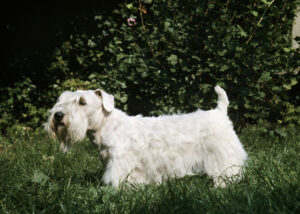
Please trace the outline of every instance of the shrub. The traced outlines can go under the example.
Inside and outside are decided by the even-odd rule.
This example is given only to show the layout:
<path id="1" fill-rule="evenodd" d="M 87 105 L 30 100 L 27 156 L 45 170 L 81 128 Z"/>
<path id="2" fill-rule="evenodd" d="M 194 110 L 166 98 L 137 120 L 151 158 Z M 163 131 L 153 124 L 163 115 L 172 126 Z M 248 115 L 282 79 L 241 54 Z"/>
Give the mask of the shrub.
<path id="1" fill-rule="evenodd" d="M 6 130 L 11 127 L 13 129 L 19 129 L 21 130 L 25 128 L 22 124 L 26 124 L 27 127 L 35 128 L 41 125 L 40 119 L 46 117 L 46 109 L 39 105 L 43 100 L 43 97 L 39 97 L 39 95 L 36 87 L 29 78 L 25 78 L 21 81 L 19 81 L 14 84 L 13 87 L 0 88 L 0 92 L 2 99 L 0 103 L 0 131 Z"/>
<path id="2" fill-rule="evenodd" d="M 89 18 L 90 31 L 80 32 L 73 34 L 55 51 L 53 60 L 49 65 L 48 70 L 51 74 L 47 93 L 41 91 L 40 97 L 46 97 L 52 102 L 59 92 L 68 88 L 95 88 L 99 87 L 115 95 L 117 106 L 132 114 L 141 113 L 145 115 L 156 115 L 164 113 L 188 112 L 200 107 L 206 109 L 213 108 L 216 98 L 212 88 L 217 84 L 225 88 L 231 101 L 230 114 L 236 124 L 241 127 L 246 123 L 255 123 L 259 120 L 267 120 L 278 123 L 299 123 L 299 95 L 295 92 L 299 84 L 299 76 L 295 69 L 299 67 L 300 61 L 299 50 L 291 50 L 291 28 L 298 2 L 297 0 L 281 1 L 252 0 L 241 4 L 238 0 L 220 1 L 174 0 L 170 1 L 150 0 L 132 0 L 121 4 L 110 13 L 93 14 L 93 22 Z M 127 23 L 128 18 L 133 18 L 135 22 Z M 42 107 L 37 103 L 37 108 Z"/>

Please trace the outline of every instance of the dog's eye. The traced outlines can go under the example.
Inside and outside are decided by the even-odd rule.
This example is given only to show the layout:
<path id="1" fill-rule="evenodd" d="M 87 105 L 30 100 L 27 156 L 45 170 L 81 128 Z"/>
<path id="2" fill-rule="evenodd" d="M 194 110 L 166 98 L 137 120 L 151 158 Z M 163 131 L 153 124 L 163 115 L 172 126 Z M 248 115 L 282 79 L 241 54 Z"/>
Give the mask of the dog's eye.
<path id="1" fill-rule="evenodd" d="M 79 100 L 79 105 L 82 105 L 83 106 L 87 104 L 85 100 L 83 100 L 85 99 L 81 97 Z"/>

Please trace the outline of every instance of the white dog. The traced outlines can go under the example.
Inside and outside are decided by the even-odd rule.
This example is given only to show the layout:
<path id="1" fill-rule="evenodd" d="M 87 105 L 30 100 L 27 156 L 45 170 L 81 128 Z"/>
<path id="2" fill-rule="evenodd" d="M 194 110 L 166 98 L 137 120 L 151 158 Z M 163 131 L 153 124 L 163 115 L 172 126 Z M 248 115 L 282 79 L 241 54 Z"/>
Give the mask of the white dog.
<path id="1" fill-rule="evenodd" d="M 61 143 L 61 148 L 65 153 L 76 142 L 83 140 L 88 130 L 92 131 L 95 143 L 99 146 L 101 158 L 105 160 L 106 167 L 103 179 L 104 183 L 117 186 L 125 180 L 133 184 L 161 183 L 164 179 L 204 173 L 212 177 L 216 185 L 225 186 L 222 178 L 228 178 L 233 181 L 239 180 L 241 176 L 241 168 L 247 159 L 247 155 L 234 130 L 231 122 L 227 115 L 227 109 L 229 102 L 225 91 L 220 87 L 216 85 L 215 90 L 218 96 L 218 103 L 216 108 L 208 111 L 198 110 L 192 113 L 177 115 L 166 115 L 155 117 L 130 116 L 114 107 L 114 97 L 99 89 L 94 91 L 90 90 L 80 90 L 73 92 L 67 91 L 62 94 L 50 112 L 51 114 L 45 128 L 53 138 L 58 137 Z"/>

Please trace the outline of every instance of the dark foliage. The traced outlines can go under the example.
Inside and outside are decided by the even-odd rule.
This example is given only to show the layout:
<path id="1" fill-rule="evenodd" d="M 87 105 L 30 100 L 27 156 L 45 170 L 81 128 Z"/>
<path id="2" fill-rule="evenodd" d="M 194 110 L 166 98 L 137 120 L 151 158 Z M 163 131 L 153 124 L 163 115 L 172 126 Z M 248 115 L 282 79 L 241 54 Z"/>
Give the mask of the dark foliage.
<path id="1" fill-rule="evenodd" d="M 205 1 L 189 0 L 185 1 L 135 0 L 116 4 L 115 0 L 107 4 L 103 3 L 87 5 L 72 5 L 73 9 L 70 13 L 67 3 L 60 9 L 55 9 L 57 17 L 50 12 L 41 13 L 42 6 L 28 17 L 34 21 L 31 25 L 11 24 L 11 28 L 6 31 L 8 36 L 14 35 L 21 36 L 20 32 L 28 32 L 20 44 L 27 47 L 23 49 L 17 44 L 8 43 L 9 50 L 6 59 L 6 74 L 1 78 L 0 129 L 5 130 L 13 124 L 22 123 L 34 128 L 41 125 L 47 116 L 46 109 L 50 108 L 59 94 L 66 89 L 74 90 L 80 88 L 90 89 L 101 88 L 115 95 L 117 106 L 132 114 L 141 113 L 147 115 L 156 115 L 164 113 L 188 112 L 200 107 L 206 109 L 214 107 L 215 97 L 213 87 L 218 84 L 225 88 L 231 101 L 230 114 L 237 126 L 242 127 L 247 123 L 255 123 L 260 120 L 268 120 L 275 123 L 300 124 L 299 113 L 299 77 L 297 69 L 300 63 L 300 52 L 291 48 L 291 29 L 298 2 L 297 0 L 283 1 L 252 0 L 242 4 L 238 0 L 218 1 Z M 127 18 L 134 18 L 137 22 L 131 26 L 127 23 Z M 36 34 L 40 30 L 48 33 Z M 55 4 L 49 8 L 56 8 Z M 16 46 L 19 51 L 14 52 Z M 36 20 L 42 17 L 48 18 Z"/>

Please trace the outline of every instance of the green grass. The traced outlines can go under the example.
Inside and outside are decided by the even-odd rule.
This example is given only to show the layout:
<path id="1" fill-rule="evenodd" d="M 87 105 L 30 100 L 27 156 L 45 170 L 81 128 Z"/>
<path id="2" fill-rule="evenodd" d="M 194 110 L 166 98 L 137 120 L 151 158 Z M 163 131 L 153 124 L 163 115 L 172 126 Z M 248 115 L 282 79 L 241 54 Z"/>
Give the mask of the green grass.
<path id="1" fill-rule="evenodd" d="M 118 189 L 108 186 L 104 186 L 101 180 L 103 168 L 99 159 L 98 152 L 93 145 L 87 140 L 73 147 L 70 154 L 60 154 L 57 144 L 49 139 L 41 132 L 27 133 L 8 138 L 0 137 L 0 213 L 219 213 L 248 213 L 300 213 L 300 131 L 293 129 L 280 129 L 281 136 L 275 132 L 269 133 L 254 127 L 243 132 L 240 137 L 249 155 L 248 165 L 246 169 L 245 178 L 239 183 L 230 185 L 226 188 L 214 188 L 211 181 L 207 176 L 202 175 L 169 180 L 158 186 L 150 185 L 135 187 L 122 186 Z"/>

